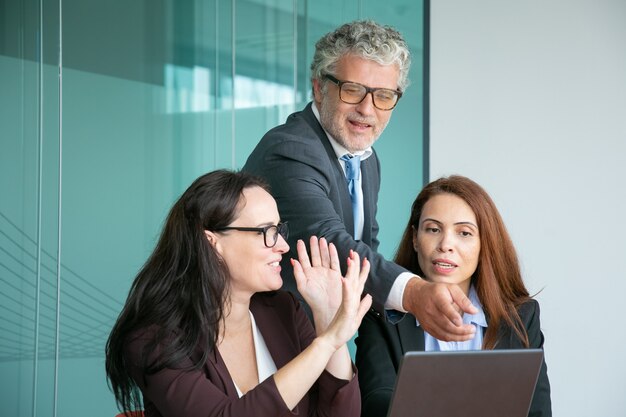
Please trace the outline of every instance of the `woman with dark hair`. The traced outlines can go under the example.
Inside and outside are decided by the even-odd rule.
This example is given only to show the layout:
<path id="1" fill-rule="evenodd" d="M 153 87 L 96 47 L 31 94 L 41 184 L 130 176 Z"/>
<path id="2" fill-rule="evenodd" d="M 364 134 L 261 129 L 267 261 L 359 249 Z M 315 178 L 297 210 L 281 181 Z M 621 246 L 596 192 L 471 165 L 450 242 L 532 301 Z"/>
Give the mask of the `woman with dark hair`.
<path id="1" fill-rule="evenodd" d="M 410 350 L 433 351 L 542 348 L 544 340 L 540 327 L 539 304 L 531 298 L 523 282 L 515 249 L 495 204 L 482 187 L 466 177 L 451 176 L 429 183 L 419 194 L 413 204 L 409 221 L 396 254 L 395 262 L 427 280 L 459 286 L 478 309 L 478 314 L 463 314 L 464 324 L 473 324 L 476 329 L 474 339 L 462 342 L 445 342 L 436 339 L 423 330 L 414 316 L 408 314 L 398 323 L 393 326 L 374 313 L 368 313 L 361 324 L 356 342 L 357 348 L 356 359 L 362 395 L 362 417 L 385 415 L 389 406 L 400 361 L 405 352 Z M 545 361 L 541 368 L 530 410 L 529 416 L 551 416 L 550 389 Z"/>
<path id="2" fill-rule="evenodd" d="M 341 276 L 336 248 L 323 239 L 311 238 L 309 256 L 302 240 L 297 245 L 299 260 L 292 260 L 299 290 L 313 311 L 315 329 L 293 295 L 281 291 L 280 259 L 287 250 L 287 224 L 281 223 L 275 201 L 262 181 L 248 174 L 219 170 L 199 177 L 182 195 L 172 208 L 155 249 L 133 282 L 127 301 L 109 337 L 106 348 L 106 374 L 119 407 L 125 412 L 143 408 L 146 416 L 276 416 L 291 415 L 358 416 L 360 412 L 359 388 L 346 343 L 352 337 L 371 303 L 371 297 L 360 298 L 369 269 L 368 260 L 360 262 L 357 253 L 351 252 L 345 277 Z"/>

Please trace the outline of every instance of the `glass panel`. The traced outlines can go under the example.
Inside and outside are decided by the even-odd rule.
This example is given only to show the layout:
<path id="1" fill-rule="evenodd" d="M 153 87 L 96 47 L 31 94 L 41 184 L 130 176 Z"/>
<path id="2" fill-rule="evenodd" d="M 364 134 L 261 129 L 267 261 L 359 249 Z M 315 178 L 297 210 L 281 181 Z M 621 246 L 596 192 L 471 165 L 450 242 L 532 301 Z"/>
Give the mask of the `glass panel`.
<path id="1" fill-rule="evenodd" d="M 132 280 L 152 249 L 164 218 L 173 201 L 197 175 L 214 167 L 214 145 L 211 141 L 210 94 L 210 74 L 203 50 L 199 21 L 208 19 L 209 11 L 190 2 L 165 2 L 164 7 L 155 7 L 150 0 L 130 3 L 123 1 L 106 2 L 91 0 L 86 2 L 65 2 L 64 20 L 63 119 L 63 210 L 62 214 L 63 272 L 61 307 L 62 340 L 59 373 L 59 416 L 80 416 L 88 409 L 112 416 L 117 413 L 115 402 L 107 386 L 103 361 L 105 343 L 113 323 L 121 309 Z M 109 28 L 115 22 L 115 34 Z"/>
<path id="2" fill-rule="evenodd" d="M 0 392 L 0 412 L 4 415 L 28 415 L 32 413 L 35 335 L 37 287 L 38 161 L 38 118 L 39 101 L 38 94 L 39 66 L 36 61 L 24 59 L 23 51 L 15 50 L 10 56 L 6 46 L 18 46 L 13 42 L 6 42 L 0 58 L 0 92 L 0 102 L 2 106 L 0 114 L 0 186 L 0 248 L 0 383 L 4 387 Z M 32 36 L 36 38 L 38 22 L 27 22 L 16 15 L 14 10 L 9 10 L 5 20 L 13 20 L 16 32 L 25 37 Z M 10 39 L 3 34 L 2 39 L 14 41 L 15 37 Z"/>
<path id="3" fill-rule="evenodd" d="M 237 167 L 243 166 L 249 154 L 265 132 L 278 124 L 283 123 L 287 116 L 294 111 L 294 103 L 299 99 L 298 94 L 294 92 L 294 68 L 295 46 L 294 29 L 297 17 L 294 13 L 293 0 L 275 0 L 262 3 L 248 2 L 237 2 L 234 16 L 235 28 L 235 81 L 234 85 L 235 97 L 235 124 L 234 141 Z"/>
<path id="4" fill-rule="evenodd" d="M 219 167 L 240 168 L 261 136 L 310 100 L 309 68 L 315 40 L 344 21 L 370 16 L 401 29 L 414 52 L 413 83 L 396 110 L 384 138 L 377 146 L 385 170 L 379 215 L 383 253 L 388 254 L 398 241 L 411 201 L 421 184 L 421 24 L 422 3 L 408 2 L 384 8 L 375 1 L 201 0 L 190 2 L 164 0 L 156 8 L 153 1 L 95 0 L 0 0 L 0 147 L 0 293 L 0 416 L 80 416 L 98 409 L 98 415 L 113 416 L 118 412 L 105 379 L 103 362 L 105 341 L 136 273 L 151 252 L 165 216 L 174 199 L 200 174 Z M 59 82 L 59 21 L 63 20 L 62 91 Z M 391 193 L 395 184 L 405 184 L 406 193 Z"/>
<path id="5" fill-rule="evenodd" d="M 0 79 L 0 142 L 0 193 L 3 197 L 0 201 L 0 354 L 0 415 L 52 415 L 54 407 L 57 329 L 57 283 L 59 164 L 58 8 L 56 3 L 33 1 L 9 2 L 1 1 L 0 6 L 0 71 L 3 75 Z"/>
<path id="6" fill-rule="evenodd" d="M 234 86 L 233 81 L 233 60 L 235 52 L 233 48 L 235 40 L 234 33 L 234 6 L 231 1 L 222 1 L 216 0 L 213 17 L 210 21 L 214 24 L 215 29 L 211 37 L 215 60 L 212 67 L 216 73 L 215 86 L 215 92 L 217 105 L 213 115 L 215 137 L 215 166 L 231 168 L 235 168 L 235 155 L 233 137 L 235 129 L 235 111 L 233 95 Z"/>

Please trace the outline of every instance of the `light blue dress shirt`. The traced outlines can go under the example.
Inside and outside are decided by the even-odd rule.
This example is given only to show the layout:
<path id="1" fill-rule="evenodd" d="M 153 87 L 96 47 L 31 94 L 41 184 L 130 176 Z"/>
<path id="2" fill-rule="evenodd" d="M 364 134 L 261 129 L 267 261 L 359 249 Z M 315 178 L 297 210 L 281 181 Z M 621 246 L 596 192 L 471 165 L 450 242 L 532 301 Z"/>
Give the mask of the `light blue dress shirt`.
<path id="1" fill-rule="evenodd" d="M 452 341 L 450 342 L 440 341 L 424 331 L 425 341 L 425 351 L 455 351 L 482 350 L 483 336 L 483 332 L 487 325 L 485 315 L 481 304 L 473 285 L 469 289 L 468 297 L 472 303 L 479 311 L 475 314 L 463 314 L 463 324 L 471 324 L 475 326 L 476 330 L 474 338 L 468 341 L 456 342 Z M 419 322 L 416 318 L 416 325 L 419 326 Z"/>

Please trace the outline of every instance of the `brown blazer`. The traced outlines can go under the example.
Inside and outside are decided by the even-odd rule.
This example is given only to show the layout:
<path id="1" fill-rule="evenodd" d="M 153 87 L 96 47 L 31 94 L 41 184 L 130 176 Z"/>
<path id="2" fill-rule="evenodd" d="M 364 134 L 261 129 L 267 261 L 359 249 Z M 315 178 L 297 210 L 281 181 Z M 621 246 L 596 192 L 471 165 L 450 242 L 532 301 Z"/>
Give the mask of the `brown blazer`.
<path id="1" fill-rule="evenodd" d="M 276 417 L 293 415 L 308 416 L 349 416 L 358 417 L 360 413 L 360 395 L 356 376 L 350 381 L 338 379 L 324 371 L 315 384 L 292 412 L 288 409 L 277 390 L 273 377 L 268 378 L 240 398 L 224 362 L 216 348 L 199 370 L 165 369 L 154 375 L 145 375 L 138 366 L 141 352 L 152 332 L 144 330 L 136 333 L 130 342 L 125 353 L 134 379 L 142 392 L 146 417 L 175 416 L 193 417 L 197 416 Z M 299 302 L 289 292 L 256 293 L 251 300 L 250 309 L 277 368 L 281 368 L 310 344 L 315 337 L 315 331 Z M 196 357 L 181 362 L 181 367 L 188 367 Z"/>

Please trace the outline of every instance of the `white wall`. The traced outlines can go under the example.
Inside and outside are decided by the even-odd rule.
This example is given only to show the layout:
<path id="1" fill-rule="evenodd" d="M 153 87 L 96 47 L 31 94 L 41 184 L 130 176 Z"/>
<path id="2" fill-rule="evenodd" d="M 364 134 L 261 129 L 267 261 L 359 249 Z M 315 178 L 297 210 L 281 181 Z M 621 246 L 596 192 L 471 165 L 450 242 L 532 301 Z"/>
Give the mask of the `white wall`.
<path id="1" fill-rule="evenodd" d="M 431 5 L 431 180 L 445 174 L 459 173 L 471 177 L 484 186 L 500 208 L 520 255 L 526 282 L 531 292 L 543 291 L 537 296 L 542 308 L 542 326 L 546 339 L 545 350 L 552 390 L 554 416 L 626 416 L 626 102 L 626 0 L 556 0 L 544 1 L 432 0 Z"/>

